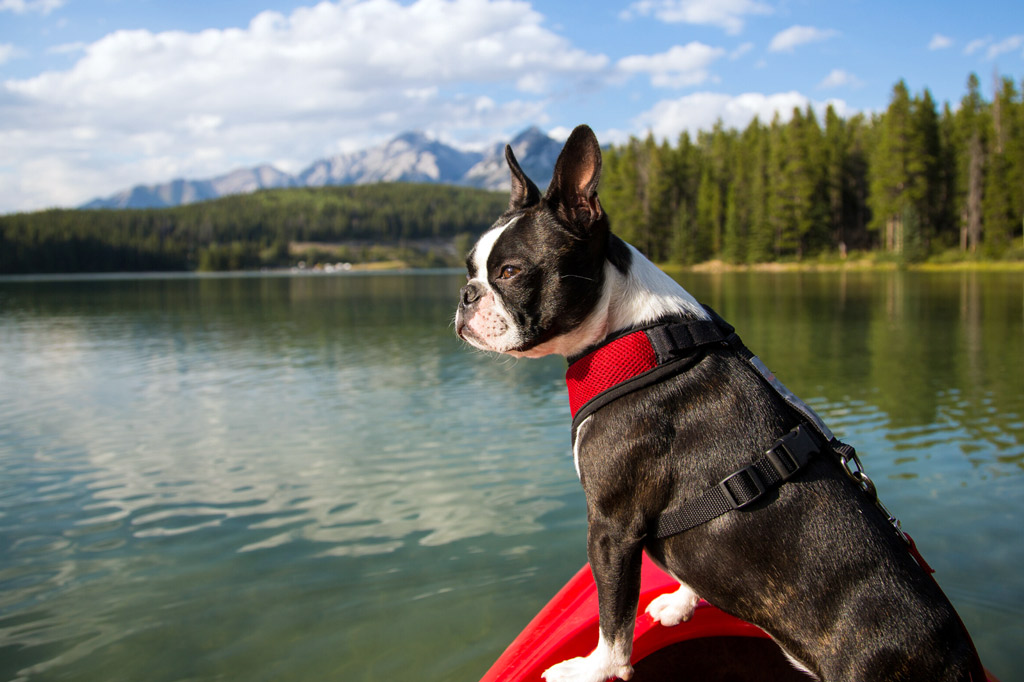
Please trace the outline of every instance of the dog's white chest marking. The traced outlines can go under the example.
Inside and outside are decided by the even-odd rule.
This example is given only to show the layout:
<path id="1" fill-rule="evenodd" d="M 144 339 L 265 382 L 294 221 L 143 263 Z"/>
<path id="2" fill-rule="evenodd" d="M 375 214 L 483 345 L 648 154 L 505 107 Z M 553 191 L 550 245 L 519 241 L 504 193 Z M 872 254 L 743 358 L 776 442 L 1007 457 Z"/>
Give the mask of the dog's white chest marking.
<path id="1" fill-rule="evenodd" d="M 574 466 L 579 480 L 581 477 L 579 458 L 580 445 L 584 437 L 584 433 L 590 422 L 590 421 L 592 415 L 585 418 L 580 424 L 577 429 L 573 446 L 573 454 Z"/>

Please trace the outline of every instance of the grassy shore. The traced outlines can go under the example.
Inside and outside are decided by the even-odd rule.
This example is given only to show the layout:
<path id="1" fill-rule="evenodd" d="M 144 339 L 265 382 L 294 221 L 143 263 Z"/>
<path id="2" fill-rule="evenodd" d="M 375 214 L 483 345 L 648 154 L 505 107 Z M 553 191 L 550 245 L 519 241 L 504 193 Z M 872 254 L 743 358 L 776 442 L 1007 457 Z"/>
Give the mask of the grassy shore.
<path id="1" fill-rule="evenodd" d="M 748 264 L 738 264 L 717 260 L 713 260 L 691 265 L 667 264 L 658 264 L 661 268 L 669 272 L 742 272 L 746 271 L 761 272 L 865 271 L 886 271 L 901 270 L 943 272 L 966 271 L 1024 272 L 1024 260 L 1002 260 L 938 258 L 914 263 L 906 263 L 890 258 L 866 254 L 853 256 L 845 259 L 824 257 L 799 261 L 789 261 Z"/>

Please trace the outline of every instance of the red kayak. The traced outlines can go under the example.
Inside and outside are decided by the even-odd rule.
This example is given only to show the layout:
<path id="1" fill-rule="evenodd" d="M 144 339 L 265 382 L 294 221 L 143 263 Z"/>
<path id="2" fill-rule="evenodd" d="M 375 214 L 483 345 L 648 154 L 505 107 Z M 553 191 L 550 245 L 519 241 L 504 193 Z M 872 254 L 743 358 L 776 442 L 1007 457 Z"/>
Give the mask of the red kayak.
<path id="1" fill-rule="evenodd" d="M 729 681 L 760 682 L 806 682 L 809 678 L 795 669 L 765 632 L 755 626 L 733 617 L 702 601 L 690 621 L 671 627 L 657 625 L 645 611 L 648 604 L 661 594 L 676 590 L 679 584 L 655 566 L 644 553 L 641 590 L 632 657 L 636 682 L 653 682 L 679 678 L 679 670 L 685 670 L 687 678 L 706 682 Z M 481 682 L 539 682 L 543 672 L 553 665 L 570 658 L 589 655 L 596 644 L 598 636 L 598 610 L 597 595 L 590 568 L 586 564 L 541 610 L 484 675 Z M 991 673 L 987 673 L 989 682 L 998 682 Z"/>

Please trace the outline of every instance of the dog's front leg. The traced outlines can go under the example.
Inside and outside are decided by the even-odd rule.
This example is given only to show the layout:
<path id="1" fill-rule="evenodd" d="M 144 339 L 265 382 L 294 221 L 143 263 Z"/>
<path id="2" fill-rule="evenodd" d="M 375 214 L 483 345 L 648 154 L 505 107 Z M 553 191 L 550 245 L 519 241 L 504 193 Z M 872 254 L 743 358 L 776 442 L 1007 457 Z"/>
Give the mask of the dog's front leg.
<path id="1" fill-rule="evenodd" d="M 597 647 L 590 655 L 565 661 L 548 669 L 542 676 L 549 682 L 601 682 L 613 678 L 628 680 L 632 677 L 633 670 L 630 661 L 634 628 L 640 589 L 640 574 L 642 543 L 637 540 L 627 540 L 620 529 L 604 521 L 595 521 L 592 516 L 588 532 L 588 556 L 598 593 L 600 629 Z"/>

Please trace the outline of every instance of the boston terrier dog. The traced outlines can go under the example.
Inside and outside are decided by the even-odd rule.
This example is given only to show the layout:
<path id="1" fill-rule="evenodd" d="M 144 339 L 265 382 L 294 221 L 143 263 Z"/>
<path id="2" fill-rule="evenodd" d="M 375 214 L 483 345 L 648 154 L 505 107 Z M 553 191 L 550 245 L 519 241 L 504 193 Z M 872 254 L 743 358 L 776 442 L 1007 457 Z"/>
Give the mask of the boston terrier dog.
<path id="1" fill-rule="evenodd" d="M 552 666 L 543 676 L 549 681 L 601 682 L 612 677 L 630 680 L 632 639 L 639 594 L 642 551 L 681 583 L 678 590 L 652 601 L 646 612 L 666 627 L 689 619 L 700 598 L 768 632 L 795 665 L 819 681 L 985 680 L 970 639 L 946 597 L 909 551 L 904 537 L 860 483 L 833 455 L 826 426 L 812 427 L 786 391 L 752 362 L 730 327 L 631 246 L 613 235 L 597 194 L 602 162 L 598 141 L 588 126 L 575 128 L 557 160 L 551 184 L 544 195 L 519 167 L 510 147 L 504 152 L 512 174 L 509 208 L 479 240 L 467 257 L 468 282 L 462 290 L 456 316 L 456 334 L 475 348 L 524 358 L 556 354 L 572 359 L 568 378 L 587 385 L 594 371 L 612 375 L 634 360 L 618 352 L 604 367 L 594 368 L 598 352 L 631 338 L 651 357 L 671 356 L 664 372 L 641 362 L 642 382 L 630 381 L 595 399 L 589 392 L 573 399 L 573 456 L 588 508 L 588 557 L 598 591 L 600 634 L 593 653 Z M 725 507 L 681 526 L 665 520 L 714 495 L 726 500 Z M 680 325 L 711 336 L 676 344 L 654 341 Z M 792 443 L 803 428 L 802 444 L 780 465 L 778 443 Z"/>

